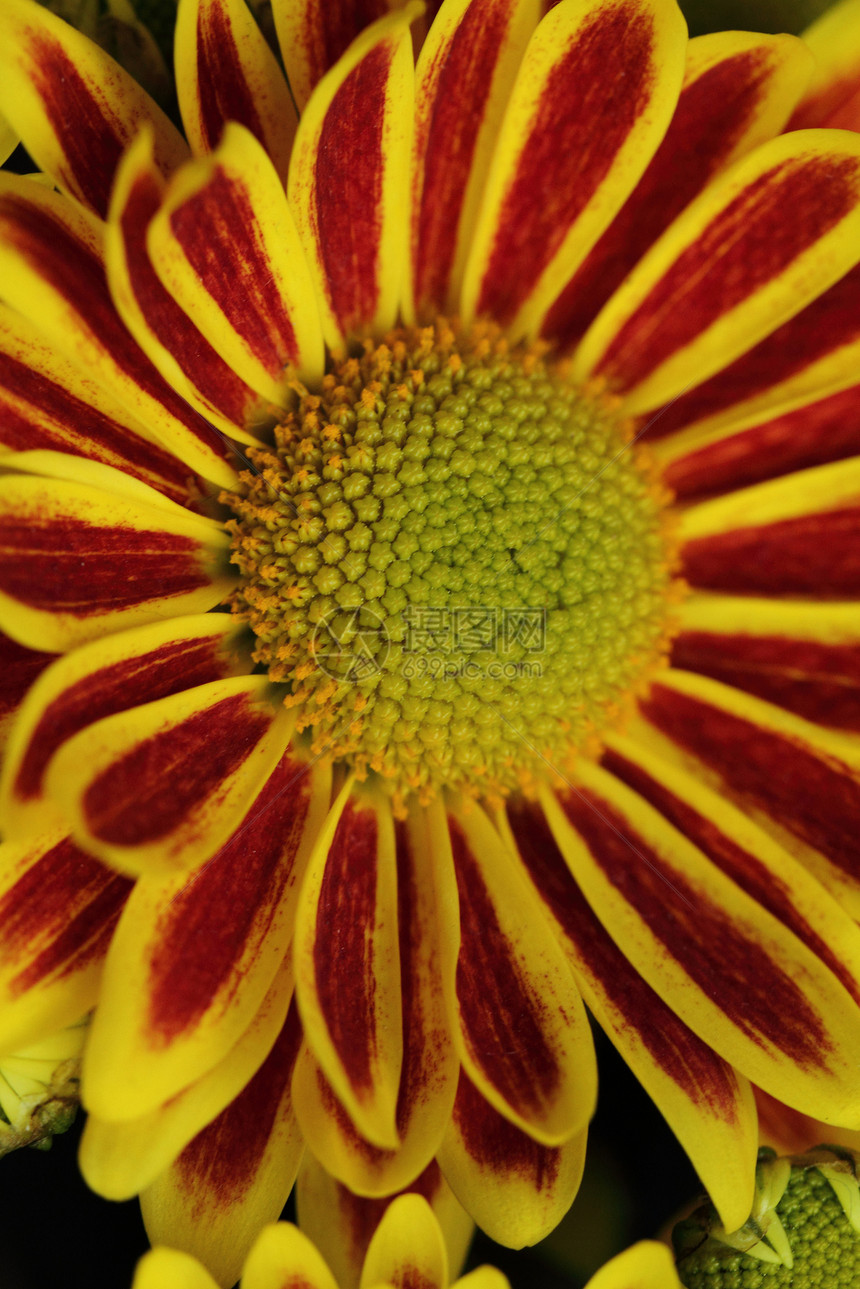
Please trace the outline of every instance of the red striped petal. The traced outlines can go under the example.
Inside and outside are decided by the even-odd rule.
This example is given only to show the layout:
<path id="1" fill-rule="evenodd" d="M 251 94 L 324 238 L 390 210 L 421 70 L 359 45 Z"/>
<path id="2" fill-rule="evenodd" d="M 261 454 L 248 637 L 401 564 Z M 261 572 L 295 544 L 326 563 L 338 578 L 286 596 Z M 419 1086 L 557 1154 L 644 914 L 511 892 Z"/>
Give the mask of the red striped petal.
<path id="1" fill-rule="evenodd" d="M 860 216 L 860 140 L 850 134 L 808 132 L 785 135 L 762 146 L 709 186 L 653 247 L 593 324 L 574 359 L 578 378 L 597 376 L 626 397 L 630 410 L 644 413 L 689 388 L 692 372 L 697 381 L 717 372 L 819 296 L 858 261 L 857 223 Z"/>
<path id="2" fill-rule="evenodd" d="M 162 173 L 167 173 L 187 156 L 187 148 L 178 131 L 136 81 L 95 44 L 43 8 L 20 0 L 4 0 L 0 29 L 0 109 L 38 165 L 63 188 L 102 216 L 106 214 L 114 174 L 125 145 L 134 137 L 144 122 L 151 124 L 154 132 L 156 161 Z"/>
<path id="3" fill-rule="evenodd" d="M 547 938 L 545 916 L 486 817 L 475 808 L 450 819 L 452 846 L 460 898 L 461 944 L 457 970 L 462 1062 L 469 1075 L 489 1102 L 518 1128 L 546 1145 L 557 1145 L 582 1129 L 590 1118 L 597 1090 L 592 1043 L 584 1009 L 569 967 L 554 940 Z"/>
<path id="4" fill-rule="evenodd" d="M 825 127 L 857 130 L 860 126 L 860 24 L 857 7 L 852 0 L 837 0 L 802 34 L 816 61 L 815 74 L 804 98 L 791 120 L 789 128 Z"/>
<path id="5" fill-rule="evenodd" d="M 447 1180 L 458 1199 L 488 1236 L 507 1247 L 519 1248 L 538 1242 L 556 1226 L 569 1208 L 577 1192 L 585 1162 L 586 1130 L 562 1145 L 553 1147 L 539 1144 L 503 1117 L 484 1098 L 462 1070 L 451 1124 L 439 1154 L 439 1161 Z"/>
<path id="6" fill-rule="evenodd" d="M 367 27 L 387 14 L 392 6 L 389 0 L 341 0 L 336 5 L 324 0 L 273 0 L 272 9 L 281 50 L 291 91 L 301 112 L 315 86 L 343 55 L 353 40 Z"/>
<path id="7" fill-rule="evenodd" d="M 490 316 L 519 334 L 537 328 L 562 283 L 570 277 L 636 185 L 671 119 L 683 76 L 685 29 L 676 8 L 647 0 L 592 0 L 576 6 L 556 5 L 540 23 L 525 53 L 499 136 L 465 278 L 462 312 L 467 321 L 476 314 Z"/>
<path id="8" fill-rule="evenodd" d="M 175 78 L 183 124 L 190 143 L 196 153 L 212 152 L 218 145 L 227 121 L 243 125 L 262 145 L 282 178 L 286 177 L 298 115 L 274 54 L 243 0 L 184 0 L 178 7 L 175 37 Z"/>
<path id="9" fill-rule="evenodd" d="M 35 182 L 5 174 L 0 177 L 0 263 L 4 299 L 33 323 L 48 344 L 107 388 L 128 411 L 172 449 L 180 459 L 207 478 L 228 487 L 235 482 L 235 473 L 225 464 L 223 443 L 211 426 L 165 383 L 120 321 L 108 291 L 102 254 L 103 228 L 77 206 Z"/>
<path id="10" fill-rule="evenodd" d="M 431 320 L 438 310 L 456 311 L 464 264 L 483 191 L 493 145 L 527 40 L 541 13 L 537 0 L 492 0 L 488 3 L 465 0 L 449 6 L 431 28 L 416 70 L 416 130 L 412 201 L 412 275 L 410 312 Z"/>
<path id="11" fill-rule="evenodd" d="M 74 1021 L 91 1008 L 96 1001 L 104 959 L 114 928 L 133 884 L 79 850 L 69 839 L 53 832 L 25 845 L 7 842 L 0 847 L 0 997 L 2 1001 L 0 1047 L 7 1051 L 22 1047 Z"/>
<path id="12" fill-rule="evenodd" d="M 120 165 L 112 196 L 105 246 L 108 280 L 115 305 L 131 333 L 167 382 L 204 416 L 230 436 L 254 443 L 255 439 L 244 432 L 267 414 L 258 395 L 233 371 L 167 291 L 154 269 L 147 250 L 148 227 L 161 206 L 165 184 L 153 163 L 151 136 L 144 134 L 129 148 Z"/>
<path id="13" fill-rule="evenodd" d="M 560 853 L 539 805 L 520 802 L 509 805 L 507 815 L 519 853 L 535 888 L 554 919 L 590 1009 L 655 1102 L 687 1150 L 729 1230 L 734 1229 L 748 1216 L 753 1194 L 754 1166 L 757 1143 L 755 1110 L 748 1084 L 678 1017 L 656 992 L 633 968 L 594 915 Z"/>
<path id="14" fill-rule="evenodd" d="M 802 43 L 791 36 L 771 37 L 735 32 L 723 32 L 697 38 L 689 44 L 685 81 L 671 124 L 651 163 L 626 204 L 548 312 L 541 333 L 567 349 L 579 340 L 608 298 L 651 245 L 716 174 L 782 129 L 808 78 L 811 61 Z"/>
<path id="15" fill-rule="evenodd" d="M 141 1210 L 151 1243 L 174 1247 L 202 1259 L 223 1286 L 234 1284 L 260 1228 L 278 1218 L 295 1180 L 304 1147 L 291 1108 L 290 1079 L 302 1032 L 294 1006 L 269 1056 L 240 1095 L 188 1145 L 170 1169 L 141 1195 Z"/>
<path id="16" fill-rule="evenodd" d="M 4 748 L 10 730 L 21 703 L 31 685 L 55 658 L 54 654 L 28 648 L 0 632 L 0 751 Z"/>

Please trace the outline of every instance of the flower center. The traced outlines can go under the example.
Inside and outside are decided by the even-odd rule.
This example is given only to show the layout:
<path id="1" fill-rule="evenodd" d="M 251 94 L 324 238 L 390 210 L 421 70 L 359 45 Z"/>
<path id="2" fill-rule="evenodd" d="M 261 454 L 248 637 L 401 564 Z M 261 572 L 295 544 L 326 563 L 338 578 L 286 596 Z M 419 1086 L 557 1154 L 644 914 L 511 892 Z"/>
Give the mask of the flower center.
<path id="1" fill-rule="evenodd" d="M 257 638 L 255 656 L 298 708 L 299 727 L 312 729 L 312 746 L 390 784 L 397 797 L 449 787 L 492 798 L 569 768 L 573 758 L 607 728 L 666 651 L 673 584 L 662 499 L 643 457 L 607 401 L 577 388 L 529 347 L 513 348 L 489 326 L 460 334 L 443 322 L 434 328 L 398 330 L 377 347 L 335 365 L 318 395 L 301 390 L 296 408 L 275 432 L 275 447 L 250 453 L 257 472 L 243 475 L 239 491 L 225 498 L 233 508 L 233 558 L 243 576 L 232 607 L 248 620 Z"/>

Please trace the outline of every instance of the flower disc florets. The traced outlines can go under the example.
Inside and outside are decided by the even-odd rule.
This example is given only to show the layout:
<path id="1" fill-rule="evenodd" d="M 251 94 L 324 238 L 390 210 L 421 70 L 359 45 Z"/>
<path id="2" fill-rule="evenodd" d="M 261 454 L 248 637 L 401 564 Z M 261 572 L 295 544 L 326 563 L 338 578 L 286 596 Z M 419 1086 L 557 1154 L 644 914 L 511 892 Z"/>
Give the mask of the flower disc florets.
<path id="1" fill-rule="evenodd" d="M 318 395 L 301 391 L 297 408 L 275 432 L 275 448 L 251 453 L 257 472 L 243 475 L 240 493 L 227 498 L 235 513 L 233 559 L 244 575 L 233 604 L 257 634 L 256 657 L 299 709 L 299 728 L 313 727 L 313 746 L 388 781 L 398 796 L 450 787 L 475 795 L 504 793 L 569 766 L 573 755 L 618 715 L 619 704 L 636 690 L 665 647 L 671 576 L 660 496 L 627 432 L 604 399 L 588 396 L 527 347 L 512 348 L 490 327 L 459 334 L 441 323 L 434 328 L 404 329 L 333 367 Z"/>

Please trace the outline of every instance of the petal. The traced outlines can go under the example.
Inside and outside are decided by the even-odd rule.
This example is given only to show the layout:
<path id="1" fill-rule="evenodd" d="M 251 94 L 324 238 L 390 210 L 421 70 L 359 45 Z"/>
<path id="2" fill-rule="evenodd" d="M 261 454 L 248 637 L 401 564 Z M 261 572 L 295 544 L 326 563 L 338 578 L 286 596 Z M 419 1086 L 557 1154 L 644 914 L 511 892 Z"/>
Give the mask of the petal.
<path id="1" fill-rule="evenodd" d="M 75 454 L 113 466 L 144 482 L 175 501 L 188 502 L 192 480 L 188 469 L 156 442 L 146 429 L 106 390 L 81 369 L 65 360 L 51 345 L 46 344 L 35 327 L 18 313 L 0 304 L 0 446 L 8 452 L 43 448 Z"/>
<path id="2" fill-rule="evenodd" d="M 256 1240 L 246 1262 L 242 1278 L 242 1289 L 302 1289 L 339 1289 L 322 1256 L 308 1238 L 297 1228 L 289 1223 L 281 1222 L 264 1228 Z"/>
<path id="3" fill-rule="evenodd" d="M 860 1013 L 855 1002 L 820 960 L 788 929 L 725 874 L 638 795 L 603 770 L 581 762 L 577 786 L 555 797 L 546 791 L 543 802 L 555 838 L 589 904 L 630 963 L 689 1026 L 735 1068 L 784 1101 L 801 1109 L 813 1106 L 823 1119 L 852 1126 L 858 1118 L 860 1083 L 855 1056 L 860 1028 Z"/>
<path id="4" fill-rule="evenodd" d="M 0 633 L 0 751 L 4 751 L 20 705 L 30 686 L 55 658 L 54 654 L 33 650 L 19 644 L 11 638 Z"/>
<path id="5" fill-rule="evenodd" d="M 228 541 L 213 522 L 180 510 L 166 511 L 163 499 L 153 492 L 157 506 L 70 480 L 19 474 L 0 479 L 0 613 L 5 631 L 29 647 L 59 652 L 112 630 L 144 624 L 157 618 L 206 610 L 225 597 L 232 580 L 222 574 Z"/>
<path id="6" fill-rule="evenodd" d="M 860 255 L 860 139 L 843 131 L 790 133 L 763 145 L 709 185 L 655 244 L 598 316 L 575 355 L 572 372 L 578 381 L 598 377 L 624 398 L 627 412 L 640 413 L 659 406 L 724 367 L 802 309 L 852 268 Z"/>
<path id="7" fill-rule="evenodd" d="M 85 847 L 125 871 L 150 872 L 164 879 L 187 873 L 208 861 L 246 818 L 252 801 L 284 754 L 294 718 L 272 703 L 266 677 L 234 677 L 205 684 L 99 720 L 67 741 L 53 758 L 48 773 L 48 791 L 56 796 Z"/>
<path id="8" fill-rule="evenodd" d="M 243 380 L 272 402 L 284 402 L 292 367 L 307 384 L 317 382 L 322 376 L 324 356 L 315 292 L 289 206 L 278 176 L 255 137 L 242 127 L 231 123 L 226 128 L 222 143 L 210 157 L 185 165 L 174 177 L 147 234 L 150 259 L 165 288 L 200 329 L 205 338 Z"/>
<path id="9" fill-rule="evenodd" d="M 304 1147 L 291 1109 L 290 1078 L 301 1034 L 296 1011 L 293 1007 L 271 1053 L 241 1094 L 188 1145 L 173 1165 L 141 1194 L 141 1211 L 151 1243 L 163 1242 L 197 1257 L 210 1268 L 218 1282 L 226 1289 L 238 1279 L 244 1261 L 261 1228 L 278 1218 L 294 1182 Z"/>
<path id="10" fill-rule="evenodd" d="M 637 183 L 669 124 L 680 91 L 686 40 L 684 23 L 677 5 L 666 0 L 588 0 L 580 4 L 555 6 L 540 23 L 527 49 L 512 92 L 486 182 L 486 189 L 465 273 L 461 311 L 467 322 L 476 315 L 490 315 L 516 336 L 536 330 L 562 284 L 570 278 Z"/>
<path id="11" fill-rule="evenodd" d="M 548 933 L 545 915 L 486 816 L 475 807 L 454 812 L 449 824 L 460 898 L 461 944 L 457 973 L 461 1059 L 470 1078 L 498 1113 L 543 1145 L 558 1145 L 586 1127 L 596 1101 L 596 1070 L 592 1040 L 582 1000 L 561 949 Z"/>
<path id="12" fill-rule="evenodd" d="M 247 819 L 206 866 L 193 875 L 141 878 L 112 942 L 97 1016 L 93 1019 L 84 1065 L 83 1095 L 88 1109 L 108 1120 L 135 1118 L 156 1108 L 223 1060 L 251 1023 L 284 960 L 292 938 L 296 888 L 329 800 L 330 776 L 327 770 L 310 770 L 286 754 L 255 799 L 247 802 Z"/>
<path id="13" fill-rule="evenodd" d="M 359 1276 L 370 1241 L 389 1205 L 389 1199 L 361 1199 L 330 1176 L 308 1150 L 303 1160 L 297 1183 L 296 1199 L 300 1225 L 321 1252 L 334 1273 L 340 1289 L 359 1289 Z M 475 1225 L 454 1197 L 435 1160 L 410 1188 L 410 1192 L 422 1196 L 430 1205 L 441 1228 L 446 1244 L 448 1265 L 453 1272 L 462 1267 Z"/>
<path id="14" fill-rule="evenodd" d="M 304 110 L 312 91 L 325 74 L 336 64 L 352 42 L 364 29 L 387 14 L 392 6 L 389 0 L 343 0 L 335 6 L 326 0 L 273 0 L 272 9 L 282 55 L 292 94 L 300 111 Z"/>
<path id="15" fill-rule="evenodd" d="M 648 437 L 661 436 L 653 447 L 662 465 L 669 466 L 684 455 L 783 413 L 803 406 L 823 396 L 855 385 L 860 351 L 860 268 L 854 268 L 786 323 L 704 383 L 683 394 L 658 414 Z"/>
<path id="16" fill-rule="evenodd" d="M 204 614 L 109 635 L 58 659 L 39 679 L 28 694 L 5 755 L 0 790 L 0 812 L 6 837 L 26 836 L 44 825 L 46 807 L 45 772 L 52 756 L 64 741 L 98 719 L 210 681 L 250 671 L 248 652 L 239 648 L 237 638 L 242 627 L 225 614 Z"/>
<path id="17" fill-rule="evenodd" d="M 589 1281 L 585 1289 L 682 1289 L 671 1250 L 664 1244 L 653 1241 L 641 1241 L 614 1258 L 597 1272 Z"/>
<path id="18" fill-rule="evenodd" d="M 754 1089 L 759 1118 L 760 1144 L 772 1146 L 780 1155 L 802 1153 L 815 1148 L 825 1139 L 831 1145 L 843 1145 L 854 1151 L 860 1150 L 860 1133 L 827 1125 L 791 1109 L 759 1089 Z"/>
<path id="19" fill-rule="evenodd" d="M 855 386 L 761 423 L 749 429 L 736 431 L 732 426 L 713 435 L 703 434 L 700 447 L 692 440 L 680 445 L 680 452 L 664 468 L 664 479 L 677 496 L 686 498 L 741 487 L 808 467 L 860 454 L 860 386 Z M 662 455 L 661 445 L 656 445 L 656 455 Z M 666 443 L 667 455 L 673 449 Z"/>
<path id="20" fill-rule="evenodd" d="M 860 592 L 860 503 L 860 458 L 814 467 L 689 507 L 682 517 L 680 532 L 683 575 L 693 587 L 733 594 L 800 596 L 822 599 L 846 599 Z"/>
<path id="21" fill-rule="evenodd" d="M 552 918 L 590 1010 L 657 1105 L 686 1150 L 728 1229 L 733 1230 L 744 1223 L 752 1205 L 757 1142 L 756 1110 L 748 1082 L 740 1077 L 679 1019 L 658 994 L 637 974 L 594 916 L 561 856 L 539 805 L 522 801 L 508 806 L 508 822 L 523 865 Z"/>
<path id="22" fill-rule="evenodd" d="M 257 1014 L 235 1044 L 211 1070 L 168 1101 L 136 1119 L 108 1121 L 89 1113 L 80 1145 L 79 1164 L 87 1185 L 108 1200 L 127 1200 L 154 1182 L 172 1163 L 193 1138 L 239 1096 L 269 1054 L 285 1022 L 293 988 L 291 965 L 287 958 L 278 971 Z"/>
<path id="23" fill-rule="evenodd" d="M 132 1289 L 217 1289 L 216 1283 L 208 1273 L 196 1260 L 174 1249 L 159 1247 L 148 1251 L 137 1264 Z"/>
<path id="24" fill-rule="evenodd" d="M 174 59 L 177 92 L 185 133 L 195 153 L 204 154 L 216 149 L 227 121 L 240 123 L 257 138 L 282 178 L 286 177 L 297 120 L 296 109 L 274 55 L 243 0 L 180 0 L 176 20 Z"/>
<path id="25" fill-rule="evenodd" d="M 297 1116 L 309 1146 L 328 1171 L 354 1191 L 367 1196 L 389 1195 L 410 1185 L 434 1158 L 450 1116 L 456 1091 L 459 1064 L 452 1037 L 455 1020 L 455 979 L 459 932 L 456 886 L 444 813 L 439 803 L 426 809 L 414 807 L 408 820 L 396 822 L 398 918 L 403 1016 L 403 1063 L 396 1113 L 396 1124 L 401 1143 L 397 1151 L 382 1151 L 368 1144 L 356 1131 L 308 1049 L 304 1048 L 297 1064 L 293 1093 Z"/>
<path id="26" fill-rule="evenodd" d="M 214 482 L 228 487 L 235 482 L 235 474 L 225 461 L 222 441 L 215 431 L 166 384 L 120 322 L 108 290 L 103 261 L 104 227 L 74 203 L 32 181 L 5 174 L 0 175 L 0 267 L 4 300 L 32 322 L 49 345 L 108 389 L 135 418 L 146 426 L 188 466 Z"/>
<path id="27" fill-rule="evenodd" d="M 419 1194 L 399 1195 L 390 1203 L 370 1241 L 361 1274 L 360 1289 L 367 1289 L 385 1283 L 396 1289 L 409 1289 L 416 1284 L 425 1289 L 448 1289 L 447 1252 L 440 1227 L 427 1200 Z"/>
<path id="28" fill-rule="evenodd" d="M 255 423 L 263 424 L 268 412 L 258 395 L 232 370 L 164 287 L 153 267 L 147 251 L 147 231 L 162 202 L 165 185 L 152 159 L 152 135 L 144 130 L 127 151 L 119 166 L 111 200 L 105 243 L 105 253 L 108 281 L 115 306 L 132 335 L 168 384 L 220 431 L 243 442 L 256 443 L 255 435 L 245 432 Z"/>
<path id="29" fill-rule="evenodd" d="M 456 313 L 465 263 L 497 133 L 527 41 L 541 14 L 539 0 L 490 0 L 490 4 L 459 0 L 446 6 L 432 26 L 422 49 L 416 72 L 416 132 L 413 163 L 410 300 L 404 309 L 408 316 L 432 320 L 439 309 Z"/>
<path id="30" fill-rule="evenodd" d="M 577 1192 L 583 1172 L 587 1133 L 585 1129 L 558 1147 L 543 1146 L 498 1114 L 472 1083 L 462 1070 L 453 1117 L 438 1157 L 446 1179 L 462 1205 L 490 1238 L 507 1247 L 519 1248 L 536 1243 L 556 1227 L 570 1207 Z"/>
<path id="31" fill-rule="evenodd" d="M 401 989 L 397 905 L 397 872 L 395 835 L 389 800 L 379 793 L 356 795 L 348 782 L 330 813 L 309 864 L 297 909 L 295 944 L 296 988 L 306 1039 L 331 1086 L 360 1133 L 373 1144 L 388 1150 L 397 1148 L 396 1109 L 402 1061 Z"/>
<path id="32" fill-rule="evenodd" d="M 43 8 L 21 0 L 4 0 L 0 25 L 0 109 L 38 165 L 63 189 L 102 216 L 106 214 L 113 175 L 123 150 L 145 121 L 152 124 L 157 165 L 166 174 L 187 156 L 187 148 L 178 131 L 137 82 L 92 41 Z"/>
<path id="33" fill-rule="evenodd" d="M 860 852 L 856 823 L 860 809 L 860 759 L 853 739 L 829 731 L 725 685 L 686 672 L 674 671 L 664 674 L 640 706 L 649 724 L 643 734 L 671 758 L 681 754 L 694 768 L 756 818 L 830 890 L 852 918 L 860 918 Z"/>
<path id="34" fill-rule="evenodd" d="M 784 707 L 813 722 L 860 733 L 860 607 L 856 604 L 785 602 L 742 596 L 696 595 L 685 601 L 681 611 L 682 628 L 672 644 L 672 663 L 676 667 L 705 675 Z"/>
<path id="35" fill-rule="evenodd" d="M 0 165 L 5 165 L 18 146 L 20 141 L 16 133 L 4 118 L 0 115 Z"/>
<path id="36" fill-rule="evenodd" d="M 132 883 L 83 853 L 57 829 L 25 844 L 4 841 L 0 851 L 0 1051 L 14 1051 L 78 1019 L 94 1005 L 97 997 L 104 956 Z"/>
<path id="37" fill-rule="evenodd" d="M 813 63 L 802 41 L 790 36 L 771 36 L 729 31 L 701 36 L 689 42 L 683 88 L 667 132 L 634 192 L 548 312 L 541 333 L 567 349 L 579 340 L 602 306 L 652 244 L 715 175 L 782 130 L 809 78 Z"/>
<path id="38" fill-rule="evenodd" d="M 828 7 L 827 11 L 803 33 L 803 38 L 815 57 L 816 69 L 811 83 L 790 124 L 791 129 L 824 126 L 857 130 L 860 119 L 860 16 L 854 0 L 843 0 Z"/>
<path id="39" fill-rule="evenodd" d="M 413 112 L 413 70 L 409 25 L 417 10 L 411 5 L 384 18 L 360 35 L 334 69 L 319 83 L 302 115 L 290 165 L 288 195 L 319 298 L 324 338 L 333 350 L 342 354 L 347 339 L 358 334 L 383 333 L 393 325 L 399 304 L 405 272 L 408 176 Z"/>

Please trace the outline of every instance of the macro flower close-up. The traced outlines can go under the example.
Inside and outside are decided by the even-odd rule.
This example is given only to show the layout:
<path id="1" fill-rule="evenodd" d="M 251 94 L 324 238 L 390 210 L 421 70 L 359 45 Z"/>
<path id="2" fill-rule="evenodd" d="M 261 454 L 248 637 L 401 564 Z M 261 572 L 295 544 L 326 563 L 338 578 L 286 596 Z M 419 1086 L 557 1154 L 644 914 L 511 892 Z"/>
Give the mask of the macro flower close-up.
<path id="1" fill-rule="evenodd" d="M 139 1197 L 150 1238 L 199 1258 L 221 1285 L 233 1285 L 258 1231 L 278 1217 L 296 1181 L 299 1224 L 319 1244 L 334 1239 L 357 1276 L 369 1234 L 349 1254 L 352 1210 L 413 1188 L 434 1204 L 455 1266 L 473 1222 L 511 1248 L 540 1241 L 568 1211 L 580 1184 L 598 1088 L 592 1017 L 660 1109 L 709 1192 L 726 1231 L 742 1226 L 752 1209 L 759 1105 L 851 1133 L 860 1130 L 860 266 L 860 3 L 843 0 L 802 38 L 726 31 L 690 39 L 676 0 L 446 0 L 440 5 L 272 0 L 277 54 L 242 0 L 179 0 L 173 58 L 180 127 L 106 51 L 33 0 L 1 0 L 0 117 L 7 152 L 21 142 L 36 173 L 0 173 L 0 598 L 3 757 L 0 800 L 0 1067 L 81 1044 L 82 1175 L 108 1199 Z"/>

